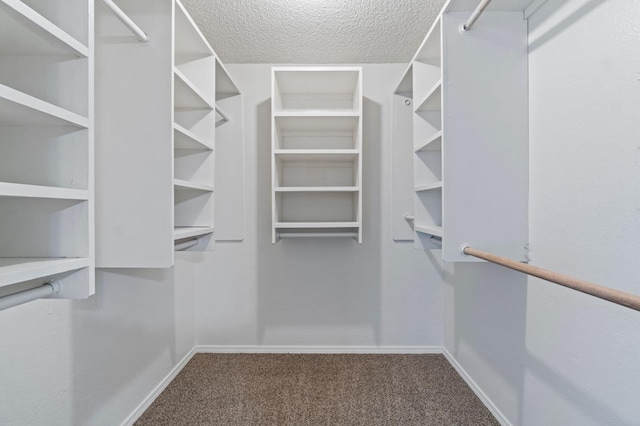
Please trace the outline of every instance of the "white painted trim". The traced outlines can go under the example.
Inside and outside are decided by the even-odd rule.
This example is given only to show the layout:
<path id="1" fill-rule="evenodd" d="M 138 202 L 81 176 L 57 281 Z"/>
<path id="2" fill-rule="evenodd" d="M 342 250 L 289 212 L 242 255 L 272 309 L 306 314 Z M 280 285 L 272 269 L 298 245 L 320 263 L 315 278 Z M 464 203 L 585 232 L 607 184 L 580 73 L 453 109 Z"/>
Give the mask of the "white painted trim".
<path id="1" fill-rule="evenodd" d="M 501 425 L 506 426 L 510 426 L 512 425 L 504 415 L 498 408 L 477 384 L 466 371 L 457 361 L 453 355 L 444 347 L 442 349 L 442 353 L 460 376 L 464 379 L 467 384 L 474 392 Z"/>
<path id="2" fill-rule="evenodd" d="M 438 346 L 256 346 L 229 346 L 207 345 L 195 346 L 196 353 L 300 353 L 323 354 L 442 354 L 442 347 Z"/>
<path id="3" fill-rule="evenodd" d="M 193 357 L 197 353 L 196 346 L 188 352 L 164 378 L 149 394 L 122 423 L 121 426 L 132 426 L 138 419 L 180 372 L 184 367 Z"/>

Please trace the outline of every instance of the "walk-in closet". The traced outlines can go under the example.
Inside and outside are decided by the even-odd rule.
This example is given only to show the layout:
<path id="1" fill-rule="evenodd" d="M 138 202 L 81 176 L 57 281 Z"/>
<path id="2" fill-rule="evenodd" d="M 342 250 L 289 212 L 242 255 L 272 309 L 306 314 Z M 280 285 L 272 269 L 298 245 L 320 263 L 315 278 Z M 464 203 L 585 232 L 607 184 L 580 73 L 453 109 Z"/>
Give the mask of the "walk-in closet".
<path id="1" fill-rule="evenodd" d="M 640 425 L 640 161 L 640 6 L 637 0 L 252 0 L 0 0 L 0 424 L 9 426 L 92 425 Z"/>

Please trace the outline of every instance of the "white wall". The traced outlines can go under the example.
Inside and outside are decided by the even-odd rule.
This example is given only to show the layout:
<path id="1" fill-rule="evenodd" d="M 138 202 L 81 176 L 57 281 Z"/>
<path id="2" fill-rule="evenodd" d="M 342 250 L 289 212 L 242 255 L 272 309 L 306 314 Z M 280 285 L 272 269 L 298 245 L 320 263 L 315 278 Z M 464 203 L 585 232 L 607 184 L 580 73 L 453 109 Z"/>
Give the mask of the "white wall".
<path id="1" fill-rule="evenodd" d="M 97 273 L 96 295 L 84 301 L 41 300 L 0 312 L 0 425 L 113 425 L 121 423 L 152 390 L 194 346 L 194 280 L 193 261 L 187 260 L 191 254 L 180 254 L 175 268 L 163 270 L 115 270 Z"/>
<path id="2" fill-rule="evenodd" d="M 365 65 L 363 71 L 364 84 L 363 201 L 364 243 L 360 245 L 350 239 L 284 239 L 273 246 L 271 242 L 270 174 L 270 64 L 232 65 L 228 68 L 243 93 L 245 117 L 245 241 L 241 243 L 217 243 L 215 253 L 204 255 L 206 260 L 197 271 L 197 341 L 202 345 L 274 347 L 324 346 L 425 347 L 442 346 L 441 278 L 430 254 L 414 250 L 412 243 L 394 244 L 391 230 L 391 97 L 406 65 Z"/>
<path id="3" fill-rule="evenodd" d="M 619 289 L 640 294 L 640 98 L 640 10 L 635 0 L 549 0 L 530 20 L 530 239 L 532 263 Z M 445 276 L 445 347 L 512 424 L 545 425 L 638 424 L 640 420 L 640 314 L 536 279 L 530 279 L 492 265 L 448 265 Z"/>

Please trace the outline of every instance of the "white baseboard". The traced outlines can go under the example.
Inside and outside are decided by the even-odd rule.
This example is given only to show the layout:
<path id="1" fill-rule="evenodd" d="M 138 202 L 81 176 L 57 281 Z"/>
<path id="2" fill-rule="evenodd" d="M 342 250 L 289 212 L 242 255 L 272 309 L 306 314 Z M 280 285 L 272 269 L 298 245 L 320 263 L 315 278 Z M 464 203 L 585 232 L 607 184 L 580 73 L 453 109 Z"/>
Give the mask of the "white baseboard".
<path id="1" fill-rule="evenodd" d="M 197 352 L 195 347 L 190 350 L 150 393 L 136 408 L 125 420 L 122 424 L 122 426 L 132 426 L 135 422 L 155 400 L 179 373 Z"/>
<path id="2" fill-rule="evenodd" d="M 442 353 L 457 372 L 483 403 L 501 425 L 506 426 L 511 426 L 511 424 L 504 415 L 464 369 L 447 349 L 443 347 L 442 349 Z"/>
<path id="3" fill-rule="evenodd" d="M 280 353 L 311 354 L 442 354 L 442 347 L 438 346 L 229 346 L 204 345 L 195 347 L 196 353 Z"/>

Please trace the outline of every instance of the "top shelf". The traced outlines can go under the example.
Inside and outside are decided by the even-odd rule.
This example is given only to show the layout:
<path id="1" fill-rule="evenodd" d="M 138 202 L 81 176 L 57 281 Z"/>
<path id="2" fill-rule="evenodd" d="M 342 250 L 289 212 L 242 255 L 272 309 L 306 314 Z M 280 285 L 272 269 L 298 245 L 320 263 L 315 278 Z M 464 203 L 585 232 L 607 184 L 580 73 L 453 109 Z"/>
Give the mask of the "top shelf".
<path id="1" fill-rule="evenodd" d="M 426 63 L 437 66 L 439 67 L 441 62 L 441 20 L 439 17 L 434 23 L 414 57 L 412 61 L 417 61 Z"/>
<path id="2" fill-rule="evenodd" d="M 289 67 L 285 68 L 273 67 L 273 95 L 274 113 L 297 111 L 338 111 L 346 113 L 351 112 L 358 114 L 362 111 L 362 84 L 360 68 L 352 67 L 303 68 Z"/>
<path id="3" fill-rule="evenodd" d="M 214 56 L 214 52 L 210 45 L 179 0 L 175 0 L 175 56 L 197 58 L 201 57 Z"/>
<path id="4" fill-rule="evenodd" d="M 240 94 L 239 90 L 223 63 L 216 57 L 215 84 L 215 97 L 217 101 L 230 97 L 235 96 Z"/>
<path id="5" fill-rule="evenodd" d="M 69 55 L 81 57 L 88 57 L 88 48 L 83 44 L 63 30 L 19 0 L 0 0 L 0 54 L 20 56 L 31 55 Z"/>

